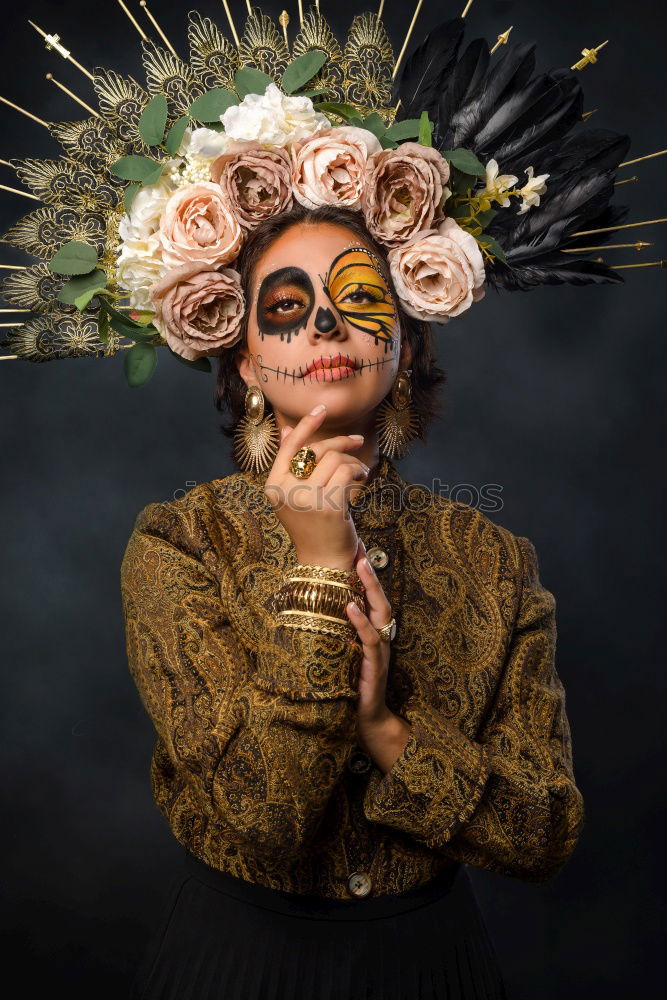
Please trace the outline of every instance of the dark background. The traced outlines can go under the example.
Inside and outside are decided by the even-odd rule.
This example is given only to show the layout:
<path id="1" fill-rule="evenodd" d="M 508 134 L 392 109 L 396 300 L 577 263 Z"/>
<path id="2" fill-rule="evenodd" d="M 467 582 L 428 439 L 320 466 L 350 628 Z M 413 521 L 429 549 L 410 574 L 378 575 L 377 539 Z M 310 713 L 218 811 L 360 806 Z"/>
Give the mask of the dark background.
<path id="1" fill-rule="evenodd" d="M 472 503 L 485 483 L 500 486 L 502 508 L 485 511 L 493 520 L 535 541 L 544 585 L 558 598 L 558 669 L 566 688 L 577 779 L 587 807 L 587 823 L 575 854 L 559 875 L 542 888 L 470 868 L 513 1000 L 643 996 L 659 955 L 664 908 L 657 886 L 662 850 L 661 809 L 664 789 L 663 472 L 665 346 L 663 316 L 667 276 L 659 267 L 625 271 L 625 286 L 554 287 L 499 296 L 493 292 L 458 320 L 436 330 L 441 362 L 448 372 L 447 407 L 426 448 L 418 444 L 399 467 L 406 479 L 431 486 L 434 476 L 454 498 Z M 2 770 L 6 960 L 20 975 L 22 996 L 40 996 L 44 987 L 64 986 L 70 997 L 124 997 L 182 851 L 151 800 L 147 767 L 155 735 L 126 668 L 118 569 L 135 517 L 144 505 L 233 471 L 212 403 L 213 377 L 187 370 L 162 355 L 153 379 L 141 389 L 127 388 L 119 357 L 42 365 L 2 362 L 4 582 L 3 595 Z M 513 23 L 512 40 L 538 40 L 538 70 L 573 64 L 582 47 L 610 42 L 582 75 L 591 123 L 633 135 L 629 158 L 667 148 L 664 107 L 665 7 L 647 0 L 532 1 L 476 0 L 468 17 L 467 38 L 495 36 Z M 93 85 L 73 66 L 47 50 L 26 19 L 59 34 L 76 59 L 91 70 L 99 64 L 143 79 L 138 34 L 117 3 L 31 3 L 4 14 L 0 94 L 47 120 L 77 120 L 87 114 L 43 77 L 49 72 L 95 107 Z M 667 216 L 664 156 L 621 170 L 639 181 L 619 187 L 617 200 L 631 205 L 628 222 Z M 57 157 L 61 150 L 42 127 L 2 104 L 2 157 Z M 186 12 L 194 5 L 226 27 L 221 3 L 153 3 L 149 7 L 181 55 L 186 55 Z M 641 255 L 632 250 L 608 251 L 608 263 L 630 263 L 667 257 L 667 228 L 660 225 L 620 232 L 617 242 L 654 241 Z M 1 231 L 37 204 L 0 191 Z M 457 4 L 425 4 L 414 40 L 440 20 L 460 12 Z M 408 6 L 387 2 L 387 19 L 397 51 L 410 17 Z M 339 37 L 358 7 L 321 0 Z M 0 262 L 29 263 L 25 255 L 3 245 Z M 0 164 L 1 183 L 18 187 L 13 170 Z M 149 34 L 156 35 L 135 0 L 130 7 Z M 243 21 L 241 3 L 234 3 L 237 26 Z"/>

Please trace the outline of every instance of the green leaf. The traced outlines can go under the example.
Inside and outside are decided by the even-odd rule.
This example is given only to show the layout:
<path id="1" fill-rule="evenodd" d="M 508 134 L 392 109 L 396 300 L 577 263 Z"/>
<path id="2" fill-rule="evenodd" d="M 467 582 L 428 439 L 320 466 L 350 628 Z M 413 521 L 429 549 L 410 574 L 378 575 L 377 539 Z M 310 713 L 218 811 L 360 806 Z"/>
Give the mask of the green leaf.
<path id="1" fill-rule="evenodd" d="M 393 149 L 397 148 L 399 144 L 395 141 L 387 137 L 386 133 L 378 137 L 381 145 L 383 149 Z"/>
<path id="2" fill-rule="evenodd" d="M 72 278 L 62 286 L 57 295 L 58 300 L 69 305 L 76 305 L 79 310 L 85 307 L 98 291 L 106 286 L 107 278 L 105 272 L 96 268 L 92 273 L 77 276 Z M 87 296 L 82 306 L 79 303 L 79 299 Z"/>
<path id="3" fill-rule="evenodd" d="M 229 108 L 238 104 L 239 100 L 235 94 L 226 88 L 219 87 L 211 90 L 197 98 L 188 109 L 188 114 L 197 121 L 205 123 L 212 122 L 220 123 L 220 116 Z"/>
<path id="4" fill-rule="evenodd" d="M 346 121 L 360 124 L 362 120 L 361 116 L 357 109 L 349 105 L 335 102 L 322 102 L 317 104 L 317 110 L 325 115 L 330 114 L 336 115 Z"/>
<path id="5" fill-rule="evenodd" d="M 387 136 L 393 140 L 400 141 L 412 138 L 418 138 L 420 134 L 420 129 L 421 119 L 405 119 L 405 120 L 397 122 L 390 126 L 387 130 Z"/>
<path id="6" fill-rule="evenodd" d="M 140 117 L 138 127 L 140 136 L 147 145 L 152 146 L 160 144 L 163 139 L 167 119 L 168 109 L 167 100 L 164 94 L 157 93 L 149 102 Z"/>
<path id="7" fill-rule="evenodd" d="M 319 71 L 328 59 L 327 53 L 321 50 L 313 49 L 296 58 L 285 70 L 282 77 L 282 89 L 287 94 L 292 94 L 311 80 Z"/>
<path id="8" fill-rule="evenodd" d="M 150 343 L 155 337 L 159 335 L 157 329 L 152 326 L 148 326 L 141 328 L 136 327 L 113 317 L 110 321 L 110 325 L 113 330 L 123 336 L 138 342 L 143 342 Z"/>
<path id="9" fill-rule="evenodd" d="M 155 347 L 150 344 L 138 343 L 125 352 L 124 363 L 124 370 L 129 387 L 137 387 L 145 383 L 153 375 L 157 362 L 157 352 Z"/>
<path id="10" fill-rule="evenodd" d="M 236 71 L 234 79 L 236 90 L 241 100 L 249 94 L 264 94 L 268 85 L 274 82 L 270 76 L 256 69 L 249 67 L 244 67 Z"/>
<path id="11" fill-rule="evenodd" d="M 212 369 L 211 363 L 208 357 L 202 357 L 195 360 L 189 360 L 183 357 L 168 346 L 168 349 L 174 358 L 175 358 L 181 363 L 195 370 L 206 372 L 210 372 Z"/>
<path id="12" fill-rule="evenodd" d="M 80 275 L 87 274 L 95 268 L 98 262 L 97 252 L 94 247 L 82 241 L 74 240 L 63 245 L 54 255 L 48 263 L 49 269 L 58 274 L 65 275 Z"/>
<path id="13" fill-rule="evenodd" d="M 483 230 L 486 228 L 497 214 L 497 210 L 493 209 L 490 209 L 484 212 L 480 212 L 475 216 L 476 220 Z"/>
<path id="14" fill-rule="evenodd" d="M 379 139 L 383 138 L 387 130 L 383 120 L 377 112 L 373 112 L 365 117 L 362 122 L 362 127 L 369 131 Z"/>
<path id="15" fill-rule="evenodd" d="M 130 213 L 133 200 L 137 193 L 141 188 L 141 184 L 133 183 L 127 186 L 124 190 L 124 203 L 125 209 L 128 214 Z"/>
<path id="16" fill-rule="evenodd" d="M 215 123 L 211 122 L 206 124 L 207 128 L 217 132 L 221 133 L 225 131 L 223 124 L 220 122 Z"/>
<path id="17" fill-rule="evenodd" d="M 98 338 L 100 342 L 105 344 L 108 343 L 109 337 L 109 319 L 108 314 L 101 309 L 97 317 L 98 331 Z"/>
<path id="18" fill-rule="evenodd" d="M 167 135 L 165 143 L 165 147 L 172 156 L 176 155 L 182 142 L 185 131 L 188 125 L 189 119 L 189 115 L 182 115 L 174 124 L 170 129 Z"/>
<path id="19" fill-rule="evenodd" d="M 419 123 L 418 140 L 419 143 L 425 146 L 432 147 L 432 139 L 433 125 L 429 119 L 427 111 L 423 111 L 420 117 Z"/>
<path id="20" fill-rule="evenodd" d="M 507 260 L 504 251 L 498 242 L 492 237 L 486 234 L 484 234 L 482 238 L 478 241 L 489 250 L 490 250 L 492 254 L 502 262 L 507 264 Z"/>
<path id="21" fill-rule="evenodd" d="M 441 151 L 441 155 L 453 166 L 462 173 L 468 175 L 486 177 L 486 170 L 484 166 L 473 152 L 464 148 L 460 148 L 453 150 Z"/>
<path id="22" fill-rule="evenodd" d="M 101 300 L 100 304 L 103 310 L 108 313 L 110 317 L 114 318 L 124 324 L 131 327 L 141 330 L 143 326 L 131 318 L 128 313 L 124 313 L 118 310 L 105 300 Z"/>
<path id="23" fill-rule="evenodd" d="M 129 155 L 122 157 L 109 166 L 111 172 L 122 179 L 139 182 L 145 186 L 156 183 L 165 165 L 150 158 L 136 155 Z"/>

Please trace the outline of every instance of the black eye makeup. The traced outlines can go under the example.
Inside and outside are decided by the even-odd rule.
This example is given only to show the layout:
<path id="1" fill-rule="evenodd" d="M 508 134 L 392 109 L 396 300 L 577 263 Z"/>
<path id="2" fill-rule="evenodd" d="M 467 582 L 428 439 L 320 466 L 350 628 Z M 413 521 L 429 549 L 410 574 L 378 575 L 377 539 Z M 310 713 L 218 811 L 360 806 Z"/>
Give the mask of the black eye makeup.
<path id="1" fill-rule="evenodd" d="M 279 334 L 282 339 L 286 334 L 288 344 L 292 336 L 306 327 L 314 305 L 315 295 L 312 281 L 306 272 L 298 267 L 290 266 L 276 271 L 266 276 L 261 284 L 257 299 L 256 315 L 258 328 L 262 336 Z"/>

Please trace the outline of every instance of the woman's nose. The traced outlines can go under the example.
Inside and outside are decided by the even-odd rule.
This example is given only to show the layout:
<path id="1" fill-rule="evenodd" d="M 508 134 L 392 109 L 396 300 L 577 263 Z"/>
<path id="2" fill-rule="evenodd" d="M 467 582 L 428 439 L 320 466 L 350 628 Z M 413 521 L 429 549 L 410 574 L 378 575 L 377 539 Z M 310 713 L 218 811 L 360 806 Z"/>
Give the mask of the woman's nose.
<path id="1" fill-rule="evenodd" d="M 318 332 L 327 334 L 333 331 L 337 325 L 337 321 L 335 316 L 332 311 L 328 308 L 319 307 L 316 314 L 314 322 L 315 328 Z"/>

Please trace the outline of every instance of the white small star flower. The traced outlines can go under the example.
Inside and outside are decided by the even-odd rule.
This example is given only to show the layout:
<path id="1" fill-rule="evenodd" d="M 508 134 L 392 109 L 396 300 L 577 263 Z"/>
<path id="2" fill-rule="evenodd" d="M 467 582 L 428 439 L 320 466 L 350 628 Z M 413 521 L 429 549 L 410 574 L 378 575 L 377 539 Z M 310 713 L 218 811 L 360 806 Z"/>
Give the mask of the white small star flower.
<path id="1" fill-rule="evenodd" d="M 544 183 L 550 175 L 549 173 L 542 174 L 535 177 L 533 176 L 534 166 L 529 166 L 525 171 L 529 179 L 527 183 L 519 190 L 522 197 L 522 202 L 517 214 L 524 214 L 529 208 L 540 204 L 540 196 L 546 192 L 546 184 Z"/>

